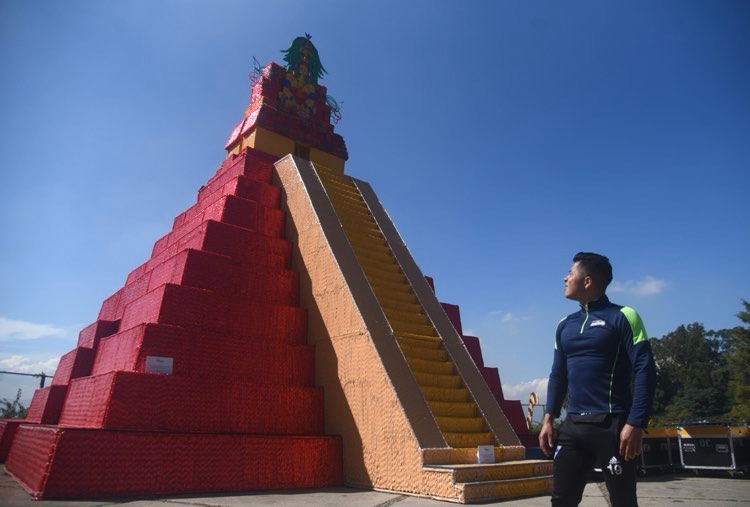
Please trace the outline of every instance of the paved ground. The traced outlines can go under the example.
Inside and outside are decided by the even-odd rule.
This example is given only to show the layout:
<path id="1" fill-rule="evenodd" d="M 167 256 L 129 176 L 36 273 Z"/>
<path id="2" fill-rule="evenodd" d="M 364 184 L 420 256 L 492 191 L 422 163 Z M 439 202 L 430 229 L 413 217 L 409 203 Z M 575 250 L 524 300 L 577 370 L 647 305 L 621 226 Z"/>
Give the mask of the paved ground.
<path id="1" fill-rule="evenodd" d="M 330 506 L 385 507 L 446 507 L 454 504 L 435 500 L 374 491 L 365 491 L 347 488 L 285 492 L 255 492 L 242 494 L 177 496 L 134 499 L 109 499 L 90 501 L 35 501 L 9 476 L 4 473 L 0 474 L 0 507 L 95 507 L 99 506 L 156 507 L 231 507 L 268 505 L 290 507 Z M 746 478 L 731 478 L 725 475 L 697 476 L 690 474 L 662 475 L 649 475 L 638 482 L 639 506 L 644 507 L 659 507 L 667 505 L 678 505 L 682 507 L 737 507 L 750 506 L 750 480 Z M 607 497 L 602 484 L 595 480 L 586 487 L 581 507 L 608 507 Z M 482 504 L 487 505 L 509 505 L 525 507 L 549 506 L 548 496 Z"/>

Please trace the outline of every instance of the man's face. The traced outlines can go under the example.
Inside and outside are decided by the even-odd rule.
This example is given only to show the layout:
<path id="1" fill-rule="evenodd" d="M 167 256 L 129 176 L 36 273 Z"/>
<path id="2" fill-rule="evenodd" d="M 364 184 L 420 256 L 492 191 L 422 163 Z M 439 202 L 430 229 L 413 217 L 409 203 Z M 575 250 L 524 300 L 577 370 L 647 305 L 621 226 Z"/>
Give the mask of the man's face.
<path id="1" fill-rule="evenodd" d="M 568 273 L 564 278 L 565 287 L 564 292 L 565 297 L 572 300 L 583 301 L 586 287 L 586 278 L 587 278 L 581 269 L 578 263 L 574 263 L 571 267 Z"/>

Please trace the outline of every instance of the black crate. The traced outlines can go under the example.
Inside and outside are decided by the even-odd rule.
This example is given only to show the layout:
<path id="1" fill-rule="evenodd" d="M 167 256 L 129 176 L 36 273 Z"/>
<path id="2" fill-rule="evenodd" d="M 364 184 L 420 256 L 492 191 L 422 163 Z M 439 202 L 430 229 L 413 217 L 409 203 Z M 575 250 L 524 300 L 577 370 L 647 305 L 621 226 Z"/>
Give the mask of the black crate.
<path id="1" fill-rule="evenodd" d="M 697 425 L 697 426 L 678 427 L 680 458 L 683 467 L 687 469 L 742 470 L 750 467 L 750 432 L 747 427 Z"/>

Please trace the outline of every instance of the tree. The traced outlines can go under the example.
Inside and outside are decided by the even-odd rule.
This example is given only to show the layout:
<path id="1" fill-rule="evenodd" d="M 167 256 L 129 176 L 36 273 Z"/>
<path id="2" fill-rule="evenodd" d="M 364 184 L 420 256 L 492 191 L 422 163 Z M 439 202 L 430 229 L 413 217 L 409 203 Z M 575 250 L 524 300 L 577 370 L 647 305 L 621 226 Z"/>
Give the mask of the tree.
<path id="1" fill-rule="evenodd" d="M 657 389 L 654 410 L 657 421 L 665 423 L 671 423 L 686 419 L 721 418 L 729 411 L 729 398 L 727 394 L 727 386 L 729 379 L 729 369 L 722 350 L 724 340 L 716 339 L 716 333 L 705 330 L 702 324 L 694 323 L 686 326 L 682 325 L 672 332 L 659 339 L 652 339 L 651 343 L 657 367 Z"/>
<path id="2" fill-rule="evenodd" d="M 745 324 L 745 328 L 741 326 L 719 332 L 723 339 L 729 374 L 728 388 L 731 405 L 730 416 L 733 422 L 738 423 L 750 421 L 750 305 L 749 301 L 741 300 L 744 310 L 739 312 L 736 316 Z"/>
<path id="3" fill-rule="evenodd" d="M 12 402 L 4 397 L 0 402 L 0 417 L 5 418 L 25 418 L 26 414 L 26 408 L 22 405 L 20 401 L 22 390 L 18 389 L 16 397 Z"/>

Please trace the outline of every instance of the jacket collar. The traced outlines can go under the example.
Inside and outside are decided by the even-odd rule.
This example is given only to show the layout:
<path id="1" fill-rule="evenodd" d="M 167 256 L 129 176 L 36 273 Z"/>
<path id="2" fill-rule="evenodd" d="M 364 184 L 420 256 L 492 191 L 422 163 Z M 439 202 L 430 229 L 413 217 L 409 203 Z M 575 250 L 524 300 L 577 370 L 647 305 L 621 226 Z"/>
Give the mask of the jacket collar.
<path id="1" fill-rule="evenodd" d="M 610 304 L 610 302 L 606 294 L 600 297 L 599 299 L 580 305 L 582 311 L 589 311 L 602 309 Z"/>

